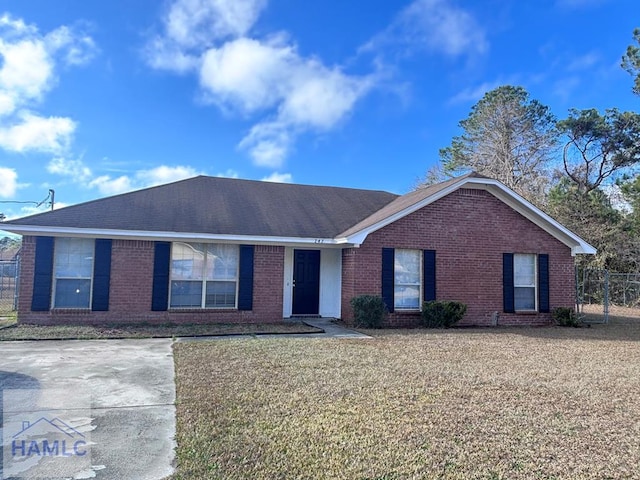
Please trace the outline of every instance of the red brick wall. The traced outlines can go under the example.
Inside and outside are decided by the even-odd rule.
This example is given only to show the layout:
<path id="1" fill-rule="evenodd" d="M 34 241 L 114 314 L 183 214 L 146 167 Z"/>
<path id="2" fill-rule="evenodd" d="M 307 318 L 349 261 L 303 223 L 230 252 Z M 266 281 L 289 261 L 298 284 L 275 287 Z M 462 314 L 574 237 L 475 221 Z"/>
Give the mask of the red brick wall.
<path id="1" fill-rule="evenodd" d="M 502 273 L 502 253 L 532 253 L 549 255 L 550 283 L 550 307 L 574 306 L 574 262 L 569 248 L 489 193 L 481 190 L 461 189 L 369 235 L 360 248 L 343 250 L 343 277 L 342 318 L 348 321 L 354 318 L 348 301 L 356 294 L 381 294 L 381 253 L 383 247 L 436 250 L 436 294 L 438 300 L 458 300 L 468 305 L 467 313 L 461 324 L 474 325 L 491 325 L 494 312 L 499 312 L 498 325 L 530 325 L 547 324 L 551 322 L 550 314 L 503 314 Z M 390 314 L 389 323 L 393 325 L 415 325 L 419 318 L 417 314 L 401 312 Z"/>
<path id="2" fill-rule="evenodd" d="M 240 311 L 232 309 L 190 310 L 171 310 L 163 312 L 151 312 L 151 303 L 154 255 L 154 241 L 113 240 L 112 255 L 109 312 L 93 312 L 89 310 L 57 309 L 47 312 L 31 312 L 31 305 L 35 252 L 35 237 L 24 237 L 23 242 L 18 313 L 18 320 L 22 323 L 49 324 L 76 323 L 117 323 L 138 322 L 161 323 L 243 323 L 272 322 L 282 320 L 282 288 L 284 261 L 284 247 L 264 246 L 256 246 L 254 254 L 254 295 L 252 311 Z"/>

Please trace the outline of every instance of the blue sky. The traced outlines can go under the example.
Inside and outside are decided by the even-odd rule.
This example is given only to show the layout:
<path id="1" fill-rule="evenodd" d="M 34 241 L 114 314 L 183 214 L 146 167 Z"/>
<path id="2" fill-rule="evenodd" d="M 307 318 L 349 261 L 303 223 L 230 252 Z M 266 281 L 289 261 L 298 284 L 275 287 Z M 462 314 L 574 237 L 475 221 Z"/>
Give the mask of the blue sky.
<path id="1" fill-rule="evenodd" d="M 56 208 L 199 174 L 405 192 L 438 160 L 438 151 L 460 132 L 458 124 L 485 92 L 503 84 L 521 85 L 561 118 L 572 108 L 638 110 L 640 98 L 631 94 L 632 78 L 618 66 L 640 20 L 636 0 L 320 0 L 306 3 L 299 0 L 62 0 L 0 1 L 0 203 L 0 211 L 10 219 L 34 212 L 35 204 L 11 202 L 40 202 L 54 188 Z"/>

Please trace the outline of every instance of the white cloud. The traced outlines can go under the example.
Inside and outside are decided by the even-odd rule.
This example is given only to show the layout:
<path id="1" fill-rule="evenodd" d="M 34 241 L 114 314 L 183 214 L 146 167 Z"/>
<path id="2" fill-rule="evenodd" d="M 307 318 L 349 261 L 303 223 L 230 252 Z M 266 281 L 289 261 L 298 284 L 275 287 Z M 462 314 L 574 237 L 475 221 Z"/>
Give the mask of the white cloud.
<path id="1" fill-rule="evenodd" d="M 272 107 L 287 94 L 287 83 L 288 74 L 297 67 L 298 57 L 289 45 L 272 45 L 248 38 L 241 38 L 228 42 L 218 49 L 213 48 L 204 53 L 200 75 L 200 83 L 214 102 L 235 107 L 244 112 L 248 113 L 267 108 Z"/>
<path id="2" fill-rule="evenodd" d="M 0 96 L 11 98 L 14 109 L 23 107 L 28 101 L 39 101 L 45 93 L 55 85 L 55 68 L 58 61 L 71 65 L 84 64 L 92 58 L 97 50 L 93 39 L 86 34 L 67 26 L 62 26 L 44 36 L 40 34 L 35 26 L 25 24 L 22 19 L 14 19 L 5 13 L 0 19 L 0 55 L 2 59 L 2 67 L 0 71 Z M 0 114 L 9 114 L 14 110 L 0 110 Z M 5 101 L 4 105 L 10 103 Z"/>
<path id="3" fill-rule="evenodd" d="M 590 52 L 583 55 L 573 58 L 571 62 L 566 66 L 567 71 L 580 71 L 589 69 L 598 63 L 600 59 L 600 55 L 596 52 Z"/>
<path id="4" fill-rule="evenodd" d="M 53 75 L 53 65 L 43 42 L 36 39 L 21 40 L 13 43 L 7 43 L 0 37 L 0 54 L 3 62 L 0 71 L 0 92 L 5 96 L 11 98 L 13 108 L 25 103 L 30 100 L 40 100 L 44 92 L 50 88 Z M 1 113 L 12 113 L 13 109 Z"/>
<path id="5" fill-rule="evenodd" d="M 147 63 L 153 68 L 163 70 L 167 70 L 182 74 L 196 69 L 200 63 L 199 57 L 188 53 L 184 51 L 177 45 L 158 37 L 149 42 L 145 49 Z"/>
<path id="6" fill-rule="evenodd" d="M 292 175 L 289 173 L 282 173 L 274 172 L 271 174 L 263 178 L 262 181 L 280 183 L 291 183 L 292 181 Z"/>
<path id="7" fill-rule="evenodd" d="M 85 63 L 91 59 L 97 50 L 92 38 L 73 27 L 63 26 L 45 35 L 40 34 L 37 27 L 28 24 L 5 13 L 0 19 L 0 148 L 18 152 L 35 151 L 53 153 L 58 153 L 68 147 L 77 124 L 71 119 L 57 116 L 47 116 L 34 112 L 34 108 L 56 84 L 56 68 L 58 64 L 76 65 Z"/>
<path id="8" fill-rule="evenodd" d="M 329 129 L 353 108 L 354 103 L 374 84 L 373 77 L 358 77 L 346 75 L 338 68 L 328 68 L 316 59 L 306 59 L 299 56 L 294 46 L 271 42 L 267 43 L 252 39 L 242 38 L 225 43 L 220 49 L 213 48 L 204 53 L 200 76 L 200 82 L 209 99 L 225 108 L 234 109 L 245 114 L 278 107 L 280 123 Z"/>
<path id="9" fill-rule="evenodd" d="M 4 167 L 0 167 L 0 198 L 13 198 L 17 190 L 18 186 L 17 178 L 18 178 L 17 172 L 13 169 Z"/>
<path id="10" fill-rule="evenodd" d="M 256 21 L 260 12 L 266 5 L 266 0 L 180 0 L 173 3 L 165 20 L 167 36 L 181 46 L 191 48 L 207 45 L 213 40 L 242 36 L 246 34 Z"/>
<path id="11" fill-rule="evenodd" d="M 37 33 L 37 29 L 34 26 L 25 24 L 25 22 L 21 19 L 17 19 L 13 18 L 10 14 L 4 13 L 0 18 L 0 30 L 3 36 L 13 36 L 25 34 L 32 34 Z"/>
<path id="12" fill-rule="evenodd" d="M 63 117 L 43 117 L 27 112 L 20 112 L 16 119 L 16 123 L 7 127 L 0 127 L 0 147 L 6 150 L 17 152 L 36 151 L 54 153 L 60 152 L 66 149 L 70 143 L 77 124 L 71 119 Z"/>
<path id="13" fill-rule="evenodd" d="M 112 178 L 106 175 L 102 175 L 92 180 L 87 184 L 91 188 L 97 188 L 100 193 L 104 195 L 113 195 L 129 191 L 134 189 L 132 186 L 130 178 L 126 176 L 121 176 L 116 178 Z"/>
<path id="14" fill-rule="evenodd" d="M 338 66 L 326 66 L 318 58 L 301 56 L 295 44 L 282 32 L 263 38 L 250 38 L 250 31 L 259 14 L 266 4 L 265 0 L 176 0 L 164 20 L 165 35 L 153 39 L 147 46 L 148 60 L 151 66 L 181 73 L 192 71 L 198 75 L 204 99 L 228 113 L 256 117 L 256 122 L 239 144 L 239 148 L 247 151 L 256 165 L 277 168 L 281 166 L 291 150 L 297 136 L 304 132 L 326 131 L 334 128 L 352 112 L 358 100 L 368 93 L 379 80 L 376 73 L 362 76 L 349 75 Z"/>
<path id="15" fill-rule="evenodd" d="M 450 0 L 415 0 L 401 12 L 387 29 L 375 36 L 360 49 L 364 51 L 378 51 L 390 46 L 400 46 L 404 48 L 405 53 L 412 53 L 416 51 L 425 50 L 443 54 L 454 57 L 464 55 L 482 54 L 488 50 L 489 46 L 485 32 L 470 12 L 454 5 Z"/>
<path id="16" fill-rule="evenodd" d="M 84 65 L 91 61 L 94 57 L 98 50 L 94 41 L 90 36 L 81 32 L 77 32 L 67 26 L 62 26 L 44 36 L 44 43 L 53 56 L 57 52 L 61 52 L 63 61 L 68 65 Z"/>
<path id="17" fill-rule="evenodd" d="M 215 175 L 216 177 L 227 178 L 231 178 L 235 179 L 239 178 L 239 173 L 236 171 L 232 169 L 228 169 L 224 172 L 220 172 Z"/>
<path id="18" fill-rule="evenodd" d="M 304 63 L 295 73 L 290 90 L 284 98 L 280 110 L 280 118 L 287 123 L 296 125 L 312 127 L 325 130 L 331 128 L 340 121 L 352 110 L 357 100 L 369 91 L 375 82 L 374 77 L 356 77 L 346 75 L 337 69 L 329 69 L 315 60 L 311 60 Z"/>
<path id="19" fill-rule="evenodd" d="M 149 186 L 162 184 L 176 181 L 196 176 L 199 174 L 194 168 L 187 166 L 178 166 L 172 167 L 163 165 L 149 170 L 141 170 L 136 173 L 136 177 L 137 183 L 145 186 Z"/>
<path id="20" fill-rule="evenodd" d="M 275 116 L 258 122 L 240 142 L 238 147 L 248 150 L 256 165 L 278 168 L 291 150 L 291 146 L 298 134 L 303 131 L 325 131 L 334 127 L 352 111 L 358 99 L 365 95 L 376 82 L 375 76 L 359 77 L 345 74 L 337 67 L 329 68 L 316 59 L 307 59 L 300 56 L 294 45 L 281 44 L 282 38 L 265 42 L 252 39 L 242 38 L 225 43 L 221 48 L 208 50 L 204 55 L 200 75 L 200 82 L 209 99 L 224 109 L 246 114 L 275 109 Z"/>
<path id="21" fill-rule="evenodd" d="M 198 175 L 197 171 L 191 167 L 185 166 L 176 166 L 174 167 L 162 165 L 148 170 L 140 170 L 135 173 L 133 177 L 124 175 L 114 178 L 108 175 L 99 176 L 87 183 L 90 188 L 97 188 L 100 193 L 104 195 L 113 195 L 133 190 L 161 184 L 169 183 Z"/>
<path id="22" fill-rule="evenodd" d="M 553 85 L 552 91 L 554 95 L 560 98 L 564 101 L 568 101 L 577 89 L 578 89 L 582 82 L 581 77 L 577 75 L 570 75 L 561 78 L 555 81 Z"/>
<path id="23" fill-rule="evenodd" d="M 295 46 L 282 43 L 283 37 L 278 37 L 266 42 L 245 38 L 241 38 L 225 43 L 222 47 L 209 49 L 204 55 L 200 72 L 200 82 L 209 99 L 224 109 L 247 114 L 267 110 L 276 110 L 276 117 L 258 122 L 240 142 L 238 147 L 248 150 L 256 165 L 276 168 L 282 165 L 297 134 L 305 130 L 330 130 L 353 110 L 355 104 L 375 83 L 374 76 L 358 77 L 345 74 L 337 67 L 329 68 L 316 59 L 305 59 L 298 54 Z"/>
<path id="24" fill-rule="evenodd" d="M 91 169 L 85 165 L 82 159 L 70 159 L 63 157 L 54 157 L 49 163 L 46 168 L 49 173 L 71 178 L 74 182 L 83 184 L 89 182 L 92 175 Z"/>
<path id="25" fill-rule="evenodd" d="M 215 41 L 243 36 L 249 31 L 266 5 L 267 0 L 176 0 L 170 7 L 163 21 L 164 34 L 153 37 L 144 51 L 148 64 L 153 68 L 183 73 L 196 69 L 205 50 L 213 46 Z"/>
<path id="26" fill-rule="evenodd" d="M 180 180 L 198 175 L 198 171 L 188 166 L 169 166 L 163 165 L 147 170 L 138 170 L 132 176 L 122 175 L 115 177 L 104 175 L 95 176 L 93 171 L 84 162 L 81 158 L 72 159 L 59 156 L 52 159 L 47 166 L 47 172 L 67 178 L 72 182 L 85 188 L 95 188 L 103 195 L 113 195 L 133 190 Z"/>
<path id="27" fill-rule="evenodd" d="M 290 151 L 292 140 L 289 132 L 285 125 L 278 122 L 263 122 L 253 126 L 248 135 L 243 138 L 238 146 L 242 149 L 248 150 L 256 165 L 265 167 L 276 168 L 280 167 Z"/>

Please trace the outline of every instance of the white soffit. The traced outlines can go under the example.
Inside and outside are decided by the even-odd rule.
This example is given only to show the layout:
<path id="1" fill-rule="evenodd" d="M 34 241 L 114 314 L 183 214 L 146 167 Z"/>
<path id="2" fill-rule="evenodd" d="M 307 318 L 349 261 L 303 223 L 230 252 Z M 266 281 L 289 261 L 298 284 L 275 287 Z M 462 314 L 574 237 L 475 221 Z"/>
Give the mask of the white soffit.
<path id="1" fill-rule="evenodd" d="M 127 240 L 168 241 L 199 242 L 214 241 L 228 243 L 264 245 L 297 246 L 309 248 L 341 248 L 337 241 L 331 238 L 274 237 L 267 237 L 232 235 L 222 235 L 174 232 L 114 230 L 108 229 L 88 229 L 69 227 L 46 227 L 26 225 L 7 225 L 6 231 L 22 235 L 66 237 L 97 238 L 103 238 Z"/>

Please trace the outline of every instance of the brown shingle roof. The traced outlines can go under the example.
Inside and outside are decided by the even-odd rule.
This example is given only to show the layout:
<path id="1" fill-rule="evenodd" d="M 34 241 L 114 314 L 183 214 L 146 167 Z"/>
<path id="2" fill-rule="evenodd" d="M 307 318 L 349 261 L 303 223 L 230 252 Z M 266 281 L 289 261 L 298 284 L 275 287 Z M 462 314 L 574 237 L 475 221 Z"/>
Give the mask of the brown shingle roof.
<path id="1" fill-rule="evenodd" d="M 92 229 L 108 229 L 130 231 L 168 232 L 233 235 L 317 238 L 331 238 L 371 215 L 399 196 L 389 192 L 318 186 L 275 183 L 202 176 L 118 195 L 6 222 L 3 225 L 14 225 Z"/>

